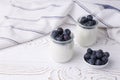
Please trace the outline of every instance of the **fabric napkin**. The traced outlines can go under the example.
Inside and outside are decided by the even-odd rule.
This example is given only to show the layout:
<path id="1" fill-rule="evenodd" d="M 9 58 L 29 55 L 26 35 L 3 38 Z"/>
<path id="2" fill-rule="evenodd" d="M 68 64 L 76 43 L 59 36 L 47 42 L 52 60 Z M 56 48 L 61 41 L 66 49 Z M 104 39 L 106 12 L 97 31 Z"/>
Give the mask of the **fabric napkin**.
<path id="1" fill-rule="evenodd" d="M 76 22 L 80 16 L 81 17 L 90 14 L 94 16 L 96 20 L 100 21 L 99 22 L 98 27 L 106 28 L 108 35 L 109 38 L 114 40 L 118 42 L 120 42 L 120 37 L 119 39 L 120 33 L 120 22 L 119 24 L 120 16 L 120 1 L 116 0 L 109 0 L 111 1 L 105 0 L 72 0 L 74 1 L 70 0 L 7 0 L 5 1 L 1 0 L 1 3 L 5 3 L 6 7 L 2 4 L 1 6 L 2 6 L 0 10 L 4 13 L 2 14 L 0 14 L 1 15 L 0 24 L 0 38 L 1 42 L 0 43 L 0 47 L 1 49 L 6 47 L 22 43 L 28 41 L 44 36 L 50 32 L 55 28 L 66 22 L 71 24 L 71 23 L 76 25 L 73 21 L 69 22 L 69 18 L 70 20 L 71 18 Z"/>
<path id="2" fill-rule="evenodd" d="M 1 20 L 0 25 L 0 47 L 1 49 L 10 46 L 18 44 L 35 39 L 40 37 L 43 36 L 47 35 L 49 33 L 55 28 L 62 24 L 66 18 L 66 17 L 72 8 L 73 4 L 74 3 L 70 0 L 56 0 L 58 1 L 52 0 L 10 0 L 8 1 L 10 8 L 10 10 L 8 14 L 4 15 L 4 19 Z"/>

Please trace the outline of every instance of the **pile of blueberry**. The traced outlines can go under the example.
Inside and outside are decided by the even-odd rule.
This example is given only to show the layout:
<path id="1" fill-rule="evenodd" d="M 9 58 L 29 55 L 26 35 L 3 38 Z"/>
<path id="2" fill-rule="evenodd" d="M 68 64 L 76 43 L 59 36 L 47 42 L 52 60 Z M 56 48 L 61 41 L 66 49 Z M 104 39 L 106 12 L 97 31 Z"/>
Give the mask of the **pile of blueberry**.
<path id="1" fill-rule="evenodd" d="M 71 31 L 68 29 L 62 30 L 64 29 L 60 27 L 58 28 L 56 29 L 58 30 L 53 30 L 51 35 L 53 39 L 57 40 L 58 41 L 66 41 L 71 39 Z"/>
<path id="2" fill-rule="evenodd" d="M 96 21 L 94 20 L 92 15 L 87 15 L 87 17 L 85 17 L 85 16 L 79 19 L 78 18 L 78 22 L 85 26 L 92 26 L 96 25 Z"/>
<path id="3" fill-rule="evenodd" d="M 93 50 L 89 48 L 88 47 L 87 52 L 84 56 L 84 60 L 90 64 L 93 65 L 103 65 L 107 63 L 108 61 L 108 59 L 110 55 L 108 52 L 102 52 L 104 51 L 100 49 L 95 51 L 96 50 Z"/>

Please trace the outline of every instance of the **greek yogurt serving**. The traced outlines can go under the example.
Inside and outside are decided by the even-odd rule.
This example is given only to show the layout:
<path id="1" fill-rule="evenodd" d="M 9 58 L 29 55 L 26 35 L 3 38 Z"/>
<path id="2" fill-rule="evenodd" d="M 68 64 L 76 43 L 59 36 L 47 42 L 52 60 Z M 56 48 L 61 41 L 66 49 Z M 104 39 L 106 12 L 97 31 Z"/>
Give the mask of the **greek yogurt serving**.
<path id="1" fill-rule="evenodd" d="M 97 39 L 97 21 L 93 19 L 93 16 L 89 15 L 87 16 L 85 18 L 85 16 L 81 18 L 78 19 L 77 25 L 75 33 L 75 41 L 79 43 L 77 44 L 79 44 L 84 47 L 93 45 L 96 41 Z"/>
<path id="2" fill-rule="evenodd" d="M 50 44 L 51 49 L 51 53 L 52 59 L 56 62 L 60 62 L 60 63 L 69 61 L 72 57 L 74 52 L 73 51 L 74 42 L 73 41 L 73 35 L 69 29 L 65 29 L 65 30 L 62 28 L 58 28 L 55 30 L 53 30 L 50 36 L 51 36 L 51 46 Z"/>

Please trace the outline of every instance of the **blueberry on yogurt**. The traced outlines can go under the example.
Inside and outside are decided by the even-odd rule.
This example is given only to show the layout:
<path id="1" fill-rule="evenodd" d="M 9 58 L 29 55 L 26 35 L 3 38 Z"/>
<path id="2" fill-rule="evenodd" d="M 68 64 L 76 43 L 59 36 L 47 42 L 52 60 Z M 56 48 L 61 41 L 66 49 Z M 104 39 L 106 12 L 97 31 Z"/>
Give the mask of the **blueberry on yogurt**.
<path id="1" fill-rule="evenodd" d="M 51 35 L 53 39 L 54 39 L 58 41 L 66 41 L 71 39 L 71 33 L 70 29 L 65 29 L 64 31 L 64 29 L 60 27 L 55 30 L 53 30 Z"/>
<path id="2" fill-rule="evenodd" d="M 92 26 L 96 25 L 96 21 L 94 20 L 92 15 L 86 15 L 88 16 L 83 16 L 83 17 L 78 19 L 78 23 L 82 24 L 83 25 L 87 27 L 85 28 L 90 28 L 90 26 Z"/>

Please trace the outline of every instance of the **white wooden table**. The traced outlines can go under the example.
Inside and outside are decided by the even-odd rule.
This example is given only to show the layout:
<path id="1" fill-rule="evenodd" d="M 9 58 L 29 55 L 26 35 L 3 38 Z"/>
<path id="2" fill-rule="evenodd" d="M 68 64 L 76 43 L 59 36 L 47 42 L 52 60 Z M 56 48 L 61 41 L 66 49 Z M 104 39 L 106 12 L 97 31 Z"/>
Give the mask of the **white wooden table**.
<path id="1" fill-rule="evenodd" d="M 85 53 L 87 48 L 80 47 L 79 45 L 75 44 L 75 54 L 73 58 L 70 62 L 62 64 L 58 63 L 56 63 L 50 58 L 49 53 L 49 46 L 50 48 L 49 41 L 50 41 L 48 36 L 30 42 L 20 45 L 3 50 L 0 51 L 0 80 L 120 80 L 120 44 L 107 38 L 108 37 L 103 36 L 99 35 L 97 43 L 93 46 L 90 48 L 95 49 L 103 49 L 104 51 L 108 51 L 111 53 L 110 62 L 105 68 L 101 69 L 93 69 L 86 66 L 83 60 L 83 56 Z M 100 32 L 100 34 L 104 35 L 104 32 Z M 73 31 L 74 33 L 74 30 Z"/>

